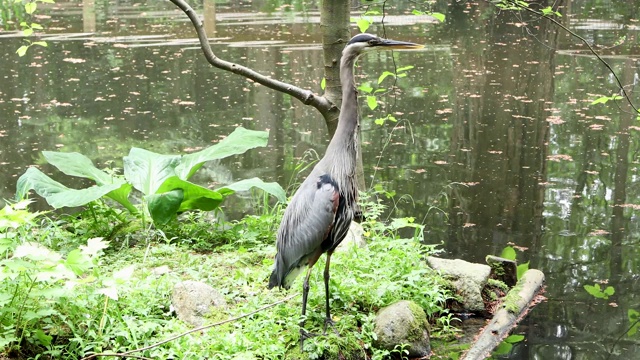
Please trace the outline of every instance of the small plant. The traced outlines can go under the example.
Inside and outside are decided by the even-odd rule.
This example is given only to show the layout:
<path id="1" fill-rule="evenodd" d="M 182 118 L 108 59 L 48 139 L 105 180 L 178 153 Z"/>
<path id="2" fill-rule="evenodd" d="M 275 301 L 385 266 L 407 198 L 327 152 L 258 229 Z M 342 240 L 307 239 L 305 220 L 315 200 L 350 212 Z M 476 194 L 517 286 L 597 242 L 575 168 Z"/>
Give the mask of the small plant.
<path id="1" fill-rule="evenodd" d="M 26 200 L 15 204 L 5 206 L 0 212 L 0 252 L 2 256 L 0 263 L 0 349 L 18 350 L 22 347 L 50 347 L 53 338 L 48 330 L 67 315 L 60 312 L 58 306 L 66 301 L 76 283 L 93 268 L 98 253 L 107 245 L 99 239 L 92 239 L 85 245 L 73 250 L 65 256 L 31 240 L 37 240 L 37 230 L 33 228 L 33 221 L 40 213 L 29 213 L 26 208 L 30 201 Z"/>
<path id="2" fill-rule="evenodd" d="M 526 336 L 518 334 L 513 334 L 504 339 L 493 352 L 493 355 L 505 355 L 510 353 L 513 347 L 513 345 L 523 341 Z"/>
<path id="3" fill-rule="evenodd" d="M 596 283 L 593 285 L 584 285 L 584 289 L 591 295 L 597 298 L 606 300 L 607 299 L 615 293 L 615 289 L 611 286 L 607 286 L 606 288 L 601 288 L 600 284 Z"/>
<path id="4" fill-rule="evenodd" d="M 517 256 L 514 248 L 510 246 L 506 246 L 503 250 L 500 256 L 501 257 L 510 260 L 516 261 Z M 522 276 L 529 268 L 529 262 L 528 262 L 521 264 L 517 265 L 517 279 L 519 280 Z"/>
<path id="5" fill-rule="evenodd" d="M 138 210 L 128 199 L 133 187 L 142 193 L 146 210 L 156 225 L 164 225 L 176 217 L 177 213 L 195 209 L 210 211 L 218 208 L 225 198 L 237 191 L 246 191 L 253 187 L 257 187 L 277 197 L 279 201 L 285 202 L 285 191 L 276 183 L 266 183 L 257 178 L 244 180 L 213 190 L 192 183 L 187 180 L 206 162 L 242 153 L 250 149 L 267 144 L 268 132 L 247 130 L 239 126 L 234 132 L 217 144 L 195 153 L 184 155 L 164 155 L 133 147 L 128 156 L 124 157 L 124 177 L 115 176 L 95 167 L 90 159 L 80 153 L 65 153 L 44 151 L 43 155 L 48 162 L 67 175 L 86 178 L 94 181 L 97 185 L 78 190 L 69 188 L 49 177 L 35 167 L 31 167 L 18 179 L 16 197 L 20 199 L 25 198 L 31 189 L 41 196 L 54 208 L 83 206 L 103 197 L 107 197 L 119 203 L 133 214 L 138 214 Z"/>

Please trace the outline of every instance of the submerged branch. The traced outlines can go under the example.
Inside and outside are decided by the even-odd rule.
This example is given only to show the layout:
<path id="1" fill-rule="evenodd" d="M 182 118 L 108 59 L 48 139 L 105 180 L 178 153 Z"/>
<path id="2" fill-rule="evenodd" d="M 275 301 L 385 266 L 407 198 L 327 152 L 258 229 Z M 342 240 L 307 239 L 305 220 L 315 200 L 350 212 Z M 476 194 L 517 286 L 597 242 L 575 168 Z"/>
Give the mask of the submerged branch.
<path id="1" fill-rule="evenodd" d="M 98 353 L 85 357 L 79 360 L 88 360 L 96 358 L 99 356 L 126 357 L 142 359 L 148 359 L 148 358 L 130 354 L 151 349 L 185 336 L 191 333 L 202 331 L 209 328 L 218 326 L 244 318 L 251 316 L 259 312 L 273 307 L 277 305 L 289 301 L 300 294 L 296 293 L 285 298 L 257 309 L 251 312 L 244 314 L 222 321 L 216 323 L 198 327 L 174 336 L 154 344 L 144 347 L 121 353 Z"/>
<path id="2" fill-rule="evenodd" d="M 213 52 L 209 44 L 207 36 L 202 22 L 193 8 L 183 0 L 169 0 L 174 4 L 180 8 L 190 19 L 197 33 L 205 57 L 212 66 L 243 76 L 249 79 L 274 90 L 285 93 L 299 100 L 306 105 L 314 106 L 322 115 L 326 119 L 337 118 L 338 108 L 326 98 L 315 94 L 311 91 L 277 80 L 265 76 L 247 67 L 220 59 Z"/>

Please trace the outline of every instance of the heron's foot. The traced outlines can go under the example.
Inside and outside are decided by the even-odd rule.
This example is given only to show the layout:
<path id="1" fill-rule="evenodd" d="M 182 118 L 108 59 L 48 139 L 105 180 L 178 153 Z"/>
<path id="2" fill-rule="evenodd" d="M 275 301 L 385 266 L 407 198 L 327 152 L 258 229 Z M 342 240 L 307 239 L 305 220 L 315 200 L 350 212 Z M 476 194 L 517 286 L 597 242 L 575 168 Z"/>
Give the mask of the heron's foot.
<path id="1" fill-rule="evenodd" d="M 305 340 L 310 338 L 318 336 L 319 335 L 304 330 L 304 328 L 300 327 L 300 346 L 301 352 L 303 349 L 303 345 Z"/>
<path id="2" fill-rule="evenodd" d="M 335 322 L 329 317 L 327 317 L 326 319 L 325 317 L 324 330 L 324 335 L 328 334 L 327 333 L 327 328 L 328 326 L 332 328 L 333 332 L 338 336 L 340 336 L 335 326 Z"/>

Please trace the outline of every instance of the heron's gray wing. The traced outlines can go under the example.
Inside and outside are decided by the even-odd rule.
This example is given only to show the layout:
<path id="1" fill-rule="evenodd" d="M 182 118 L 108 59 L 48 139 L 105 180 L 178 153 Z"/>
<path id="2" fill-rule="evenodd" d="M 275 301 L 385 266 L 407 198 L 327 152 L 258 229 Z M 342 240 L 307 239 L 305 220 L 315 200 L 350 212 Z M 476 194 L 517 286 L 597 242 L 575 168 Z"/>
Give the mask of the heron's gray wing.
<path id="1" fill-rule="evenodd" d="M 282 277 L 286 275 L 292 268 L 302 266 L 301 262 L 307 258 L 319 248 L 333 226 L 336 211 L 338 207 L 339 197 L 337 186 L 326 175 L 319 177 L 310 177 L 301 186 L 295 194 L 285 212 L 278 234 L 277 248 L 278 252 L 277 261 L 282 261 L 283 270 Z"/>

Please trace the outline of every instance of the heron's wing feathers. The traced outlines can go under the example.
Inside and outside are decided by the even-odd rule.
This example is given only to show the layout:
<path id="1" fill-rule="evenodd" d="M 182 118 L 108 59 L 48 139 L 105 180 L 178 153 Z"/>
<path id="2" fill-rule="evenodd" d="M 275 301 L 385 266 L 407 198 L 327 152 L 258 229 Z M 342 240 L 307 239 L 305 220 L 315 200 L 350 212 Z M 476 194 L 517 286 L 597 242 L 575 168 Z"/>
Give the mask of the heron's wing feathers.
<path id="1" fill-rule="evenodd" d="M 291 270 L 306 264 L 306 260 L 313 254 L 320 249 L 323 241 L 331 230 L 335 220 L 335 216 L 339 203 L 339 193 L 336 185 L 327 174 L 319 177 L 309 177 L 301 186 L 295 194 L 285 212 L 278 234 L 277 244 L 276 269 L 282 281 Z"/>

